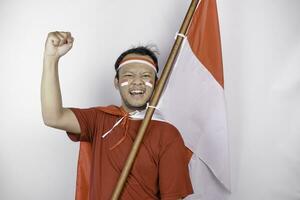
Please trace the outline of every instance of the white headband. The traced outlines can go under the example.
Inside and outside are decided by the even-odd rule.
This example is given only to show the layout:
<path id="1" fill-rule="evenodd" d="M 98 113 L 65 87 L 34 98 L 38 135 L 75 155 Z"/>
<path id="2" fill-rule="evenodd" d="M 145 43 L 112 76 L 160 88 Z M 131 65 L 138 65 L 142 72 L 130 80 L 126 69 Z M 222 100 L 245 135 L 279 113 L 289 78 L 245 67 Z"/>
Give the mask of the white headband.
<path id="1" fill-rule="evenodd" d="M 144 60 L 136 59 L 130 59 L 132 60 L 128 60 L 120 64 L 118 68 L 117 67 L 117 71 L 122 67 L 127 64 L 134 63 L 138 63 L 145 64 L 149 66 L 154 69 L 154 70 L 157 74 L 157 68 L 150 62 Z"/>

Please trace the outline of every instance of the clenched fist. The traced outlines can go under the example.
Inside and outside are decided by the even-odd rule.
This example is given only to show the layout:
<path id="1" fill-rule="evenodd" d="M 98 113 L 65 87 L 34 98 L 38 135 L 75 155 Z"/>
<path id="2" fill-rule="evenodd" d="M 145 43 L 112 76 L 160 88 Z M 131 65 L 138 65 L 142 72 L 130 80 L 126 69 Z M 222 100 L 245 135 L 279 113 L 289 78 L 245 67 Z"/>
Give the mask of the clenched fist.
<path id="1" fill-rule="evenodd" d="M 50 32 L 48 35 L 45 46 L 44 56 L 49 56 L 54 58 L 57 59 L 64 55 L 72 48 L 73 44 L 74 38 L 72 37 L 70 32 L 61 32 L 55 31 L 57 32 Z"/>

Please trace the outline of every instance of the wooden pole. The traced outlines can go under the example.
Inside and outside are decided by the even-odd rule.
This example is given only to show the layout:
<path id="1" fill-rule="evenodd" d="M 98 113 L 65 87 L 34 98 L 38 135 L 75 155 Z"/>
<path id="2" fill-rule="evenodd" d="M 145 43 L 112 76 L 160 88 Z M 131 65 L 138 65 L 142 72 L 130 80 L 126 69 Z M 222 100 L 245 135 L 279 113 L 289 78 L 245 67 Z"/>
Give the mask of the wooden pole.
<path id="1" fill-rule="evenodd" d="M 112 196 L 111 200 L 118 200 L 121 193 L 125 184 L 127 178 L 130 172 L 135 159 L 137 154 L 145 132 L 151 119 L 155 109 L 154 107 L 157 105 L 162 92 L 170 73 L 181 46 L 184 38 L 180 36 L 178 36 L 173 46 L 169 56 L 166 64 L 164 68 L 160 79 L 156 87 L 148 108 L 146 112 L 145 117 L 140 126 L 135 140 L 132 147 L 131 151 L 127 159 L 119 179 Z M 186 35 L 190 22 L 198 4 L 199 0 L 192 0 L 192 1 L 183 22 L 180 29 L 179 34 Z"/>

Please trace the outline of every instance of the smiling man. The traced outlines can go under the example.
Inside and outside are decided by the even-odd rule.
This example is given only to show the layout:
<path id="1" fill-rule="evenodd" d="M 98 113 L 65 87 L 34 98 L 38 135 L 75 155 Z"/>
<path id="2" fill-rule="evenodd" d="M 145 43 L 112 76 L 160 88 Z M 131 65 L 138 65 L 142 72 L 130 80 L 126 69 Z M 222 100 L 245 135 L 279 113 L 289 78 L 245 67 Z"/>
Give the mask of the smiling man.
<path id="1" fill-rule="evenodd" d="M 114 83 L 120 94 L 122 101 L 122 106 L 114 106 L 83 108 L 63 108 L 58 75 L 58 60 L 72 48 L 73 38 L 69 32 L 52 32 L 48 34 L 45 46 L 43 71 L 41 89 L 41 96 L 42 112 L 44 123 L 48 126 L 66 131 L 69 137 L 74 141 L 80 141 L 90 146 L 89 153 L 81 154 L 79 159 L 88 160 L 85 164 L 78 167 L 78 174 L 76 200 L 106 200 L 110 199 L 138 131 L 144 111 L 153 93 L 157 79 L 158 65 L 155 53 L 143 46 L 130 49 L 121 54 L 115 64 L 116 74 Z M 170 124 L 154 116 L 146 132 L 135 162 L 127 180 L 120 199 L 127 200 L 151 200 L 157 199 L 172 200 L 181 199 L 193 192 L 188 172 L 189 152 L 185 146 L 178 130 Z M 84 178 L 86 182 L 83 184 L 82 175 L 88 173 Z"/>
<path id="2" fill-rule="evenodd" d="M 131 112 L 137 110 L 141 110 L 145 109 L 145 104 L 149 101 L 154 89 L 154 85 L 157 79 L 156 75 L 158 71 L 157 63 L 157 59 L 154 53 L 148 49 L 144 47 L 137 47 L 129 50 L 125 52 L 120 56 L 116 62 L 115 67 L 116 71 L 115 84 L 116 88 L 119 89 L 122 100 L 122 106 L 127 112 Z"/>

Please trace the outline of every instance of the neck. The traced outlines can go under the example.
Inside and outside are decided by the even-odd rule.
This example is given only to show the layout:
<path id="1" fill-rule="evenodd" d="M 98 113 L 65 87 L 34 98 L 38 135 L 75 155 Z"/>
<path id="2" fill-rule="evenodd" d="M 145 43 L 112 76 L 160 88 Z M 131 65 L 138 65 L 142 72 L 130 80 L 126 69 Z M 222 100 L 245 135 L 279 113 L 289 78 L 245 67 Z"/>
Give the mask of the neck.
<path id="1" fill-rule="evenodd" d="M 145 109 L 147 105 L 147 104 L 144 105 L 140 107 L 135 107 L 127 105 L 124 103 L 123 102 L 121 107 L 128 113 L 130 113 L 136 111 L 141 111 Z"/>

